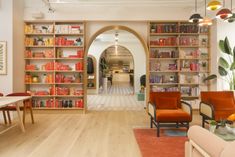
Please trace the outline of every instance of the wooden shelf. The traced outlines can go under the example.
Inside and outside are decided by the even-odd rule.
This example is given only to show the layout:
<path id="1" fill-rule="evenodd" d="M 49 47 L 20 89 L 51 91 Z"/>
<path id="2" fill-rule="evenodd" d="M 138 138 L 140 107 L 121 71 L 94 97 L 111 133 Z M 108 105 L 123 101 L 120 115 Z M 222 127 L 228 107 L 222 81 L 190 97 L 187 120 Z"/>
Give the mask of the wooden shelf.
<path id="1" fill-rule="evenodd" d="M 73 46 L 75 45 L 65 46 L 57 45 L 54 47 L 59 48 L 83 48 L 85 46 L 81 45 L 83 46 Z"/>
<path id="2" fill-rule="evenodd" d="M 64 108 L 59 108 L 53 107 L 55 108 L 50 107 L 52 108 L 46 107 L 35 107 L 32 109 L 37 110 L 84 110 L 84 108 L 74 108 L 76 107 L 68 108 L 70 107 Z"/>
<path id="3" fill-rule="evenodd" d="M 55 97 L 59 97 L 72 98 L 83 98 L 85 96 L 77 95 L 55 95 Z"/>
<path id="4" fill-rule="evenodd" d="M 53 45 L 49 46 L 39 46 L 29 45 L 24 46 L 27 48 L 54 48 L 54 46 Z"/>
<path id="5" fill-rule="evenodd" d="M 177 48 L 178 46 L 177 45 L 171 46 L 163 46 L 155 45 L 151 45 L 150 48 Z"/>
<path id="6" fill-rule="evenodd" d="M 85 34 L 83 33 L 73 33 L 75 34 L 69 33 L 55 33 L 56 36 L 83 36 Z"/>
<path id="7" fill-rule="evenodd" d="M 83 83 L 54 83 L 57 85 L 83 85 Z"/>
<path id="8" fill-rule="evenodd" d="M 50 73 L 55 71 L 53 70 L 25 70 L 25 72 L 29 72 L 38 73 Z"/>
<path id="9" fill-rule="evenodd" d="M 150 71 L 150 73 L 176 73 L 180 71 L 177 70 L 173 71 L 167 70 L 169 71 Z"/>
<path id="10" fill-rule="evenodd" d="M 56 58 L 23 58 L 26 60 L 54 60 Z"/>
<path id="11" fill-rule="evenodd" d="M 55 83 L 24 83 L 27 85 L 53 85 Z"/>
<path id="12" fill-rule="evenodd" d="M 53 33 L 27 33 L 24 35 L 29 36 L 53 36 L 55 34 Z"/>
<path id="13" fill-rule="evenodd" d="M 83 60 L 83 58 L 55 58 L 55 60 Z"/>
<path id="14" fill-rule="evenodd" d="M 148 83 L 151 85 L 164 86 L 177 85 L 180 83 Z"/>
<path id="15" fill-rule="evenodd" d="M 32 95 L 32 97 L 42 98 L 47 97 L 54 97 L 54 95 Z"/>
<path id="16" fill-rule="evenodd" d="M 150 58 L 150 60 L 178 60 L 180 58 Z"/>
<path id="17" fill-rule="evenodd" d="M 85 71 L 82 70 L 78 71 L 66 70 L 55 70 L 55 72 L 64 73 L 81 73 Z"/>
<path id="18" fill-rule="evenodd" d="M 180 34 L 178 33 L 150 33 L 151 36 L 178 36 Z"/>

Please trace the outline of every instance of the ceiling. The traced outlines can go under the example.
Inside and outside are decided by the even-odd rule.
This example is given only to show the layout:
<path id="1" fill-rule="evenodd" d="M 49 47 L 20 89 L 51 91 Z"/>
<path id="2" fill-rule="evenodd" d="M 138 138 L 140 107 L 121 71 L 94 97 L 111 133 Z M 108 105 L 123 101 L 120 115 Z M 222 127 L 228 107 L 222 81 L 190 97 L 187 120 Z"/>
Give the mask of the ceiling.
<path id="1" fill-rule="evenodd" d="M 156 6 L 181 7 L 193 7 L 195 3 L 195 0 L 48 0 L 51 5 L 53 6 L 63 5 L 67 4 L 67 5 L 71 4 L 88 5 L 145 5 Z M 198 4 L 200 5 L 204 4 L 204 0 L 198 0 Z M 41 0 L 44 1 L 48 1 L 46 0 Z"/>

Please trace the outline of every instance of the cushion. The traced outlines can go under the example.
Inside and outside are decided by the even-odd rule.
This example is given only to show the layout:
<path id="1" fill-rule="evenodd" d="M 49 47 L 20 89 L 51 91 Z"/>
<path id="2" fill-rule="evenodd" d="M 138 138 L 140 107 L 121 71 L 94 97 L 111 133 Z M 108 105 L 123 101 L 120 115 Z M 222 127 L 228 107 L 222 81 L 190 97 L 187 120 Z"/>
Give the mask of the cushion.
<path id="1" fill-rule="evenodd" d="M 214 113 L 215 115 L 215 119 L 216 121 L 220 121 L 222 119 L 227 119 L 231 114 L 235 113 L 235 108 L 233 108 L 229 110 L 218 110 Z"/>
<path id="2" fill-rule="evenodd" d="M 177 109 L 177 98 L 173 97 L 159 97 L 154 101 L 156 101 L 157 109 Z"/>
<path id="3" fill-rule="evenodd" d="M 156 121 L 159 122 L 191 122 L 192 120 L 191 115 L 186 112 L 181 109 L 171 110 L 166 110 L 160 109 L 156 111 Z"/>
<path id="4" fill-rule="evenodd" d="M 235 101 L 231 98 L 212 98 L 211 97 L 210 102 L 214 107 L 215 110 L 230 110 L 235 107 L 234 102 Z"/>

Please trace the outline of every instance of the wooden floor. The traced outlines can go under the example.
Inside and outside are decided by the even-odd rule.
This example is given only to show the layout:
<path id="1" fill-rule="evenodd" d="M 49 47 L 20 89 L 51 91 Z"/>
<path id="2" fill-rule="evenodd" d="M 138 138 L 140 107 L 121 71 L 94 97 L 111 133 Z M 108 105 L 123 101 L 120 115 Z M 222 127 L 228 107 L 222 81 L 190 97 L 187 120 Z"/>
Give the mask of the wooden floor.
<path id="1" fill-rule="evenodd" d="M 149 118 L 144 110 L 140 111 L 91 111 L 86 114 L 35 114 L 35 124 L 30 123 L 29 119 L 27 119 L 26 128 L 26 133 L 22 133 L 18 125 L 15 127 L 1 135 L 0 136 L 0 157 L 141 157 L 140 152 L 133 133 L 133 128 L 149 128 Z M 201 121 L 197 112 L 194 116 L 194 122 L 191 124 L 196 124 Z"/>
<path id="2" fill-rule="evenodd" d="M 6 132 L 0 136 L 0 156 L 3 157 L 140 157 L 141 155 L 132 130 L 133 127 L 144 126 L 148 126 L 148 119 L 144 111 L 93 111 L 84 115 L 80 114 L 35 114 L 36 123 L 34 124 L 26 123 L 26 133 L 21 133 L 20 128 L 17 126 Z"/>

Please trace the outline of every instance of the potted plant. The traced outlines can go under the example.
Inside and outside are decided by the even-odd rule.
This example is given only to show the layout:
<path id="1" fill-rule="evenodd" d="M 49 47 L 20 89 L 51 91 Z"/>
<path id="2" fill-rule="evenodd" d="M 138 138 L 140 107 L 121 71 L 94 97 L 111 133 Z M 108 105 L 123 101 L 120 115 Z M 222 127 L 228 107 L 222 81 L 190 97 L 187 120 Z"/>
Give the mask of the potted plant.
<path id="1" fill-rule="evenodd" d="M 219 61 L 218 71 L 223 80 L 227 82 L 229 84 L 230 90 L 234 90 L 235 88 L 235 46 L 232 51 L 228 38 L 227 37 L 223 40 L 220 40 L 219 43 L 219 47 L 222 53 L 221 58 L 220 56 L 218 63 Z M 212 80 L 217 78 L 217 75 L 213 74 L 204 79 L 204 81 Z"/>
<path id="2" fill-rule="evenodd" d="M 215 120 L 211 120 L 209 124 L 209 131 L 214 133 L 217 126 L 217 122 Z"/>

